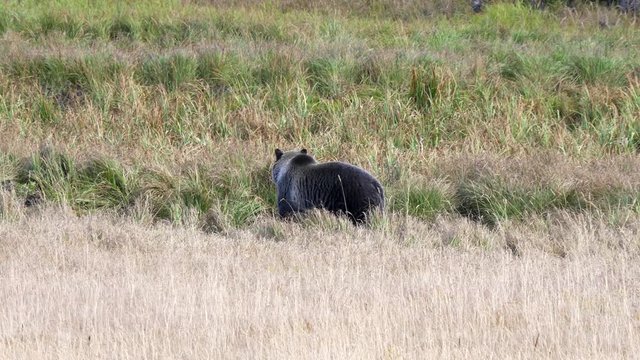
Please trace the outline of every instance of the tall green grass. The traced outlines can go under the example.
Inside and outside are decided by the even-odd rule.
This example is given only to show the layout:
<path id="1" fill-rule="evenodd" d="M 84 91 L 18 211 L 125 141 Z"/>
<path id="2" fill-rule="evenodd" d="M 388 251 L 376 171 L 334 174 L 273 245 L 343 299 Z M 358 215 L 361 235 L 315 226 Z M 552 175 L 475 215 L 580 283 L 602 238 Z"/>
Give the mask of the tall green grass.
<path id="1" fill-rule="evenodd" d="M 487 153 L 503 156 L 556 152 L 575 160 L 635 156 L 640 150 L 640 96 L 638 35 L 630 18 L 618 14 L 613 27 L 601 29 L 597 9 L 582 8 L 568 17 L 562 10 L 538 11 L 522 4 L 491 3 L 482 14 L 469 16 L 469 4 L 463 1 L 409 2 L 334 2 L 333 12 L 326 4 L 230 2 L 216 5 L 151 1 L 92 5 L 81 1 L 63 0 L 49 3 L 8 1 L 0 5 L 0 30 L 7 55 L 0 60 L 0 134 L 3 138 L 3 181 L 11 181 L 19 197 L 63 202 L 80 212 L 106 209 L 127 214 L 146 212 L 153 219 L 217 229 L 248 224 L 257 216 L 272 214 L 275 199 L 263 153 L 273 147 L 310 147 L 322 159 L 344 159 L 368 165 L 387 185 L 388 210 L 428 220 L 443 214 L 459 214 L 490 225 L 560 209 L 580 212 L 635 208 L 636 185 L 606 193 L 594 188 L 562 188 L 536 183 L 515 186 L 505 178 L 456 178 L 455 170 L 438 177 L 424 175 L 433 155 L 462 154 L 472 157 Z M 36 147 L 50 134 L 59 146 L 55 152 L 33 155 L 20 167 L 16 156 Z M 93 159 L 94 149 L 109 156 Z M 205 157 L 218 163 L 203 164 Z"/>
<path id="2" fill-rule="evenodd" d="M 219 172 L 201 165 L 174 174 L 164 169 L 141 167 L 124 167 L 113 160 L 99 159 L 78 162 L 67 155 L 48 148 L 22 161 L 11 156 L 2 155 L 0 166 L 4 191 L 16 190 L 28 206 L 35 205 L 42 201 L 64 203 L 79 211 L 107 210 L 130 215 L 143 203 L 152 220 L 164 220 L 179 224 L 196 224 L 204 229 L 219 231 L 248 224 L 258 215 L 272 213 L 275 202 L 275 190 L 271 180 L 269 166 L 251 170 L 239 164 L 235 172 Z M 509 185 L 502 179 L 488 175 L 464 177 L 457 185 L 443 180 L 430 185 L 412 182 L 387 189 L 387 211 L 427 220 L 449 214 L 457 214 L 493 227 L 502 221 L 511 220 L 525 221 L 528 217 L 562 210 L 573 212 L 594 212 L 616 214 L 622 211 L 640 211 L 640 191 L 617 188 L 572 188 L 548 186 L 529 187 L 524 185 Z"/>

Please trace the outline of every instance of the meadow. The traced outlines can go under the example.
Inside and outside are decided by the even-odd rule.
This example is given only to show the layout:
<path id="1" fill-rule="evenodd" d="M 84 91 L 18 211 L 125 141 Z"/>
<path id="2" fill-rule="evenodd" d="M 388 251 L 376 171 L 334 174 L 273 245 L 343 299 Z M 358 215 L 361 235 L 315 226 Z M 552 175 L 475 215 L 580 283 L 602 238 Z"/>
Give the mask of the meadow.
<path id="1" fill-rule="evenodd" d="M 0 11 L 0 223 L 0 358 L 419 358 L 425 355 L 448 357 L 628 357 L 640 350 L 640 157 L 640 34 L 636 17 L 589 2 L 570 9 L 554 1 L 542 12 L 520 3 L 493 1 L 475 15 L 468 1 L 255 1 L 249 0 L 100 2 L 73 0 L 43 1 L 3 1 Z M 320 161 L 343 160 L 366 168 L 380 179 L 386 189 L 386 213 L 369 227 L 355 228 L 348 223 L 319 212 L 293 222 L 275 217 L 275 189 L 269 174 L 275 148 L 306 148 Z"/>

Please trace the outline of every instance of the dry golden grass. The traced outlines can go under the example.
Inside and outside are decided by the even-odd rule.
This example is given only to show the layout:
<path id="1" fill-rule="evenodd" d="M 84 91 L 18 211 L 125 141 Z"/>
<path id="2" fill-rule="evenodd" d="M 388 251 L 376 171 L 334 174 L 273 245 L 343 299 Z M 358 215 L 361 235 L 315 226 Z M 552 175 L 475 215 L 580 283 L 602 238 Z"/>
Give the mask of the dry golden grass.
<path id="1" fill-rule="evenodd" d="M 107 359 L 212 358 L 331 359 L 471 358 L 611 358 L 632 357 L 640 351 L 640 243 L 638 239 L 640 219 L 634 214 L 618 227 L 608 226 L 605 219 L 561 213 L 526 224 L 506 222 L 493 231 L 462 218 L 439 218 L 431 224 L 401 218 L 383 219 L 376 229 L 345 227 L 342 222 L 321 215 L 301 223 L 284 223 L 268 218 L 259 219 L 251 228 L 210 236 L 192 228 L 147 224 L 105 215 L 78 217 L 65 208 L 41 208 L 28 213 L 9 204 L 11 196 L 5 194 L 3 202 L 13 215 L 0 223 L 0 359 Z"/>

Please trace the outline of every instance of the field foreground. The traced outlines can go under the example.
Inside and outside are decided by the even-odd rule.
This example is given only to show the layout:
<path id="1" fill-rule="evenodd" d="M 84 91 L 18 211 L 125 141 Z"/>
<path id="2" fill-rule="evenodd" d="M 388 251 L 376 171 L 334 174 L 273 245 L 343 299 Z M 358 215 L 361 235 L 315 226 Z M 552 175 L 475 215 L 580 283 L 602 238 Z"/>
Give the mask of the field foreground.
<path id="1" fill-rule="evenodd" d="M 282 223 L 269 218 L 260 219 L 254 229 L 208 235 L 194 228 L 149 225 L 106 215 L 78 217 L 71 210 L 57 207 L 40 209 L 0 223 L 0 359 L 82 359 L 93 358 L 128 359 L 171 358 L 324 358 L 329 359 L 370 358 L 481 357 L 581 358 L 628 357 L 640 351 L 640 268 L 637 218 L 615 228 L 589 216 L 560 214 L 525 225 L 506 223 L 494 231 L 462 218 L 440 218 L 430 225 L 408 219 L 376 230 L 341 228 L 344 224 L 327 219 L 322 229 L 303 223 Z"/>

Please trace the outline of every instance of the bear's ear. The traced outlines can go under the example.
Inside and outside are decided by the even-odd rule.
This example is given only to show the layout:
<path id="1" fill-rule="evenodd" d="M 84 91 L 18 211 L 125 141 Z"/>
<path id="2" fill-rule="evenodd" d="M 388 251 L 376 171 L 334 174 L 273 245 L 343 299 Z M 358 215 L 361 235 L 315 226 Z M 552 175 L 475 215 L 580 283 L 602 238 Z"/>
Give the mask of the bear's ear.
<path id="1" fill-rule="evenodd" d="M 275 151 L 276 160 L 278 160 L 282 157 L 283 153 L 280 149 L 276 148 Z"/>
<path id="2" fill-rule="evenodd" d="M 304 154 L 307 154 L 307 149 L 306 148 L 302 148 L 300 152 Z"/>

